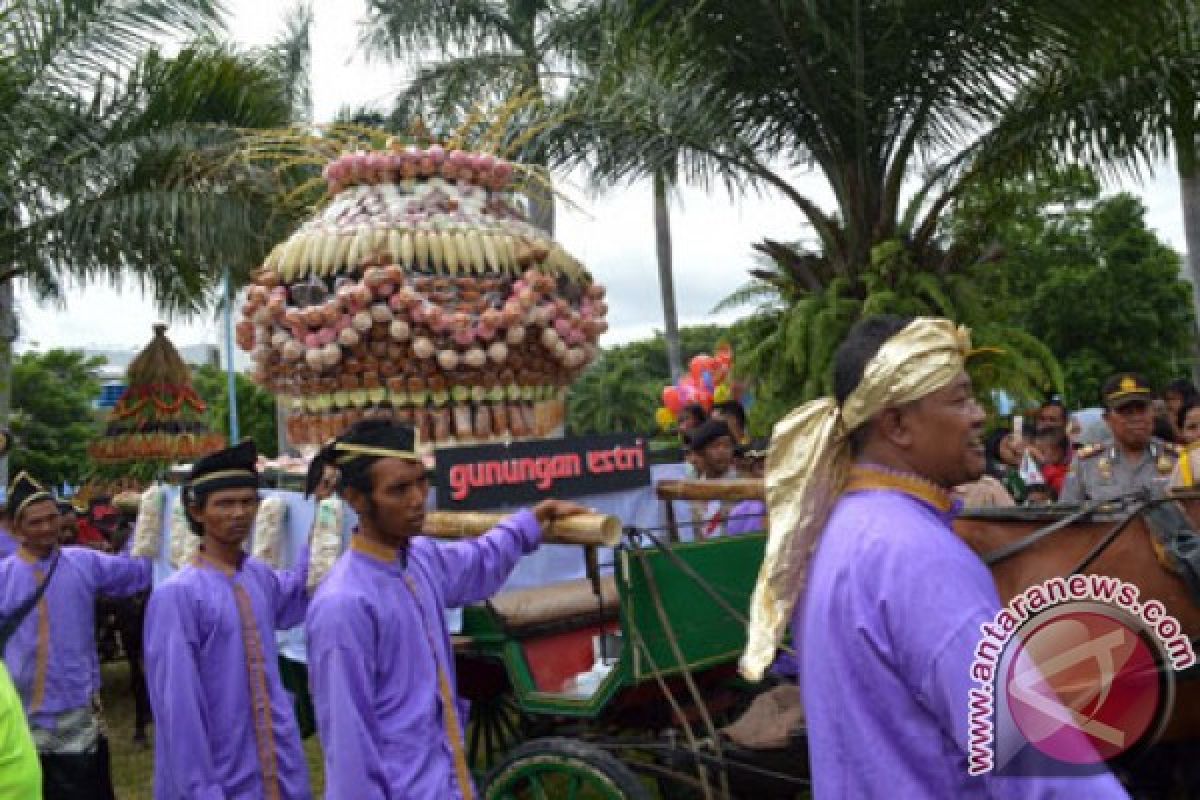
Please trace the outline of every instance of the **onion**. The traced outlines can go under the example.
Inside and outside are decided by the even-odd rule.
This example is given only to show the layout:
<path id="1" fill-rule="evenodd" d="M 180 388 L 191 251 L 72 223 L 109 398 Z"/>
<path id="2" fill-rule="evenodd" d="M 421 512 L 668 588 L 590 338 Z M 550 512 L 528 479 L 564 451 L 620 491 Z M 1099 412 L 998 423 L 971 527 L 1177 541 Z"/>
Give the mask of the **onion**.
<path id="1" fill-rule="evenodd" d="M 277 330 L 271 335 L 270 340 L 271 344 L 276 350 L 283 348 L 285 344 L 291 340 L 291 338 L 286 331 Z"/>
<path id="2" fill-rule="evenodd" d="M 337 365 L 341 359 L 341 348 L 335 343 L 326 344 L 321 350 L 322 358 L 326 367 L 332 367 Z"/>
<path id="3" fill-rule="evenodd" d="M 475 340 L 475 333 L 473 329 L 469 327 L 461 327 L 453 332 L 453 339 L 456 344 L 463 347 L 471 345 Z"/>
<path id="4" fill-rule="evenodd" d="M 390 337 L 396 341 L 404 341 L 408 339 L 411 333 L 409 325 L 403 319 L 394 319 L 391 323 L 389 330 Z"/>
<path id="5" fill-rule="evenodd" d="M 508 353 L 508 347 L 502 342 L 494 342 L 489 347 L 487 353 L 488 357 L 496 364 L 502 364 L 507 359 Z"/>
<path id="6" fill-rule="evenodd" d="M 484 366 L 487 361 L 487 355 L 481 348 L 475 347 L 466 351 L 463 357 L 463 360 L 467 366 L 478 369 Z"/>
<path id="7" fill-rule="evenodd" d="M 323 328 L 317 332 L 317 341 L 322 346 L 326 346 L 334 342 L 337 337 L 337 333 L 335 329 L 331 328 Z"/>
<path id="8" fill-rule="evenodd" d="M 360 333 L 364 334 L 370 331 L 374 323 L 371 313 L 364 311 L 359 311 L 354 315 L 352 323 L 354 328 Z"/>
<path id="9" fill-rule="evenodd" d="M 573 330 L 573 327 L 568 319 L 560 318 L 554 320 L 553 325 L 556 332 L 564 339 L 569 337 Z"/>
<path id="10" fill-rule="evenodd" d="M 321 343 L 319 335 L 316 333 L 309 333 L 304 338 L 304 346 L 309 349 L 315 349 L 320 347 L 322 343 Z"/>
<path id="11" fill-rule="evenodd" d="M 518 346 L 523 343 L 526 337 L 525 327 L 522 325 L 516 325 L 508 329 L 506 333 L 505 339 L 508 344 L 512 346 Z"/>
<path id="12" fill-rule="evenodd" d="M 412 348 L 414 355 L 420 359 L 427 359 L 434 355 L 435 351 L 435 347 L 431 340 L 425 337 L 419 337 L 413 340 Z"/>
<path id="13" fill-rule="evenodd" d="M 323 351 L 321 347 L 313 347 L 306 350 L 304 354 L 305 361 L 310 368 L 315 371 L 320 371 L 324 366 Z"/>
<path id="14" fill-rule="evenodd" d="M 282 346 L 282 355 L 285 360 L 291 362 L 297 361 L 304 356 L 305 350 L 303 346 L 297 341 L 293 340 L 289 340 Z"/>
<path id="15" fill-rule="evenodd" d="M 342 346 L 349 349 L 354 347 L 359 344 L 361 340 L 357 331 L 353 328 L 344 328 L 338 335 L 337 341 Z"/>
<path id="16" fill-rule="evenodd" d="M 370 308 L 370 316 L 374 322 L 390 322 L 393 318 L 393 314 L 387 305 L 383 303 L 377 303 Z"/>
<path id="17" fill-rule="evenodd" d="M 561 340 L 557 332 L 552 328 L 545 328 L 542 332 L 540 342 L 547 350 L 554 350 Z"/>
<path id="18" fill-rule="evenodd" d="M 370 267 L 364 271 L 363 279 L 363 283 L 369 288 L 373 290 L 387 280 L 387 273 L 383 268 L 377 267 Z"/>
<path id="19" fill-rule="evenodd" d="M 457 351 L 447 349 L 437 352 L 437 360 L 440 367 L 447 372 L 454 370 L 458 366 L 459 358 Z"/>

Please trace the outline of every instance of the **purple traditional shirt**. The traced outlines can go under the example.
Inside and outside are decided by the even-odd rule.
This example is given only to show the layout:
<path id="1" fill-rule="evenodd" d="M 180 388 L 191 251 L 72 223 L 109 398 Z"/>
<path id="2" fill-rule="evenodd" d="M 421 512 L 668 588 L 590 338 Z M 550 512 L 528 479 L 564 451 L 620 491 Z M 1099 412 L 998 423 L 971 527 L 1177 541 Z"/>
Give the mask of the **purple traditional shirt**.
<path id="1" fill-rule="evenodd" d="M 306 622 L 310 677 L 325 760 L 327 800 L 404 800 L 420 798 L 460 800 L 454 749 L 449 741 L 439 678 L 445 678 L 454 687 L 454 659 L 441 610 L 481 601 L 499 589 L 521 556 L 534 550 L 540 544 L 541 530 L 531 511 L 520 511 L 477 539 L 445 543 L 422 537 L 414 538 L 405 552 L 387 548 L 357 535 L 319 588 L 311 604 Z"/>
<path id="2" fill-rule="evenodd" d="M 155 718 L 155 800 L 295 800 L 312 797 L 306 763 L 291 700 L 280 680 L 274 632 L 300 624 L 306 611 L 307 548 L 294 570 L 278 571 L 248 555 L 237 570 L 211 560 L 201 550 L 193 561 L 154 590 L 147 607 L 145 644 L 146 678 Z"/>
<path id="3" fill-rule="evenodd" d="M 730 512 L 726 528 L 726 535 L 739 535 L 749 533 L 759 533 L 764 531 L 766 526 L 766 504 L 759 500 L 746 500 L 737 504 Z"/>
<path id="4" fill-rule="evenodd" d="M 20 544 L 7 529 L 0 527 L 0 559 L 6 558 L 16 552 Z"/>
<path id="5" fill-rule="evenodd" d="M 89 548 L 69 546 L 56 549 L 61 559 L 42 598 L 18 628 L 4 650 L 4 658 L 33 726 L 51 729 L 56 714 L 90 706 L 92 696 L 101 686 L 96 642 L 94 609 L 97 595 L 127 596 L 149 588 L 151 577 L 151 562 L 147 559 L 107 555 Z M 40 560 L 21 548 L 13 555 L 0 562 L 0 609 L 11 611 L 31 596 L 50 569 L 54 554 Z"/>
<path id="6" fill-rule="evenodd" d="M 982 623 L 991 621 L 1001 605 L 988 569 L 950 527 L 958 506 L 929 483 L 923 492 L 897 488 L 850 490 L 837 501 L 809 570 L 809 582 L 794 618 L 815 798 L 1123 798 L 1128 796 L 1108 773 L 1087 777 L 968 776 L 968 692 L 973 686 L 970 670 Z M 919 479 L 882 473 L 900 483 L 917 484 Z"/>

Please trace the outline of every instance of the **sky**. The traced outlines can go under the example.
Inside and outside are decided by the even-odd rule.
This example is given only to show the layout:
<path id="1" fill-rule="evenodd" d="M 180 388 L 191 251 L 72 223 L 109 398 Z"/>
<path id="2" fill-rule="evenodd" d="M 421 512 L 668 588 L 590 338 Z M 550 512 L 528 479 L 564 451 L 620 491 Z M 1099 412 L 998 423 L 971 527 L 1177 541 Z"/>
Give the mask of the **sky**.
<path id="1" fill-rule="evenodd" d="M 609 345 L 647 336 L 663 327 L 655 254 L 651 189 L 645 182 L 614 188 L 599 196 L 589 195 L 576 176 L 558 176 L 558 186 L 574 207 L 560 207 L 556 238 L 609 289 L 609 331 L 601 342 Z M 731 320 L 736 314 L 714 317 L 710 311 L 724 297 L 748 280 L 747 271 L 754 263 L 751 245 L 765 237 L 794 242 L 808 235 L 793 205 L 771 191 L 748 197 L 731 197 L 722 189 L 704 190 L 684 187 L 671 202 L 676 303 L 681 325 Z M 138 349 L 150 340 L 152 324 L 164 317 L 135 286 L 94 285 L 72 288 L 61 305 L 40 306 L 27 291 L 18 293 L 21 333 L 18 350 L 58 348 Z M 342 105 L 388 105 L 388 99 L 404 82 L 405 68 L 364 59 L 357 45 L 358 23 L 365 9 L 362 0 L 313 0 L 312 91 L 316 121 L 328 121 Z M 1113 185 L 1110 189 L 1136 192 L 1148 207 L 1147 221 L 1161 237 L 1182 253 L 1184 242 L 1178 184 L 1172 165 L 1164 164 L 1146 184 Z M 281 0 L 228 0 L 230 38 L 249 47 L 269 43 L 279 33 L 288 3 Z M 171 320 L 170 336 L 177 345 L 222 344 L 223 324 L 213 315 L 187 320 Z M 821 181 L 810 175 L 795 174 L 799 189 L 827 208 L 831 197 Z"/>

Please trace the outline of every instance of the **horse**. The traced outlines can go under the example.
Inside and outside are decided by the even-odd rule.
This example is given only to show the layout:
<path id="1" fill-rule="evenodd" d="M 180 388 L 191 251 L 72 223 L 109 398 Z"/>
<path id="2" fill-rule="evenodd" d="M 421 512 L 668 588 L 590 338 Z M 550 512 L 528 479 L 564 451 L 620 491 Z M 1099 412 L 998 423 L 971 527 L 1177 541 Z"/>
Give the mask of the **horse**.
<path id="1" fill-rule="evenodd" d="M 1074 509 L 1063 507 L 969 509 L 955 520 L 955 532 L 989 564 L 1001 600 L 1006 604 L 1026 589 L 1056 576 L 1066 577 L 1075 572 L 1111 576 L 1138 587 L 1140 603 L 1156 598 L 1181 625 L 1183 635 L 1194 642 L 1200 633 L 1200 608 L 1184 581 L 1160 562 L 1155 535 L 1144 513 L 1145 506 L 1135 506 L 1127 523 L 1124 515 L 1082 513 L 1059 528 L 1038 536 L 1034 533 L 1056 523 L 1061 524 Z M 1162 734 L 1161 741 L 1200 740 L 1200 681 L 1193 678 L 1178 681 L 1173 712 Z M 1195 530 L 1200 530 L 1200 494 L 1180 495 L 1177 501 Z"/>

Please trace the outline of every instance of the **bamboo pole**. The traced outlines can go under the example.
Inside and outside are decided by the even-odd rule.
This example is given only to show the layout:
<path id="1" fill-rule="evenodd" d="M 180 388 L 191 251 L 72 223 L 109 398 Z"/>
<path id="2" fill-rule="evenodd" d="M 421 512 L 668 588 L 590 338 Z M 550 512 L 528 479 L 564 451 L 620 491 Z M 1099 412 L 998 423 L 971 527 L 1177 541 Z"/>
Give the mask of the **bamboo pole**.
<path id="1" fill-rule="evenodd" d="M 622 525 L 619 517 L 595 513 L 584 513 L 553 521 L 543 531 L 543 543 L 614 547 L 621 543 Z M 423 533 L 432 537 L 448 539 L 467 538 L 478 536 L 493 528 L 510 514 L 491 512 L 472 512 L 432 511 L 427 514 Z"/>
<path id="2" fill-rule="evenodd" d="M 728 501 L 761 500 L 765 497 L 764 482 L 760 479 L 733 479 L 729 480 L 671 480 L 659 481 L 656 485 L 656 493 L 661 500 L 684 501 Z"/>

